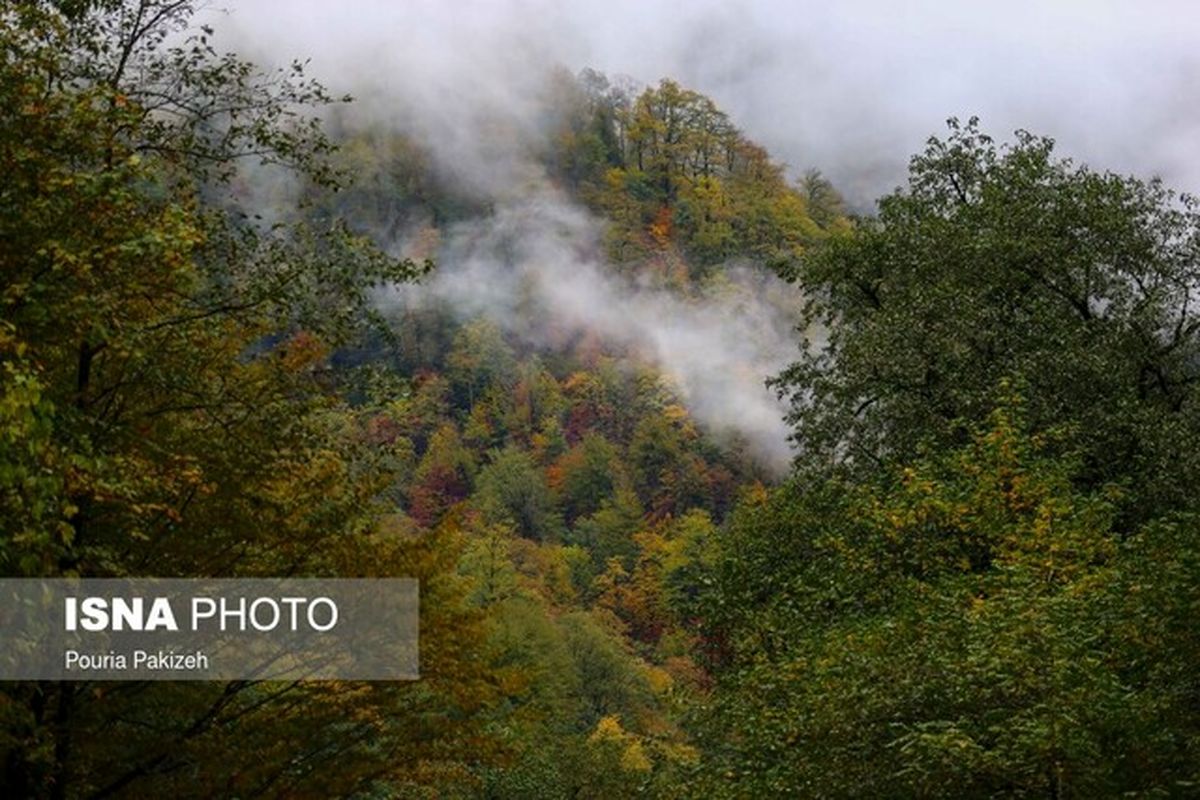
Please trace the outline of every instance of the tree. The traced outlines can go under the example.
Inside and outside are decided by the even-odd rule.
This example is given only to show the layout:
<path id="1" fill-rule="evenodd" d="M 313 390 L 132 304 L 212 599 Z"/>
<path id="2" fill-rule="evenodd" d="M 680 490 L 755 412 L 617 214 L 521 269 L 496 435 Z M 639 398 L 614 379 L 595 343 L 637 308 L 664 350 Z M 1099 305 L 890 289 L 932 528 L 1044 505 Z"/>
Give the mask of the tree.
<path id="1" fill-rule="evenodd" d="M 1018 377 L 1029 384 L 1029 413 L 1037 427 L 1068 421 L 1086 464 L 1079 478 L 1094 487 L 1115 480 L 1132 482 L 1122 511 L 1141 518 L 1189 503 L 1200 471 L 1200 418 L 1196 412 L 1196 388 L 1200 381 L 1200 319 L 1193 309 L 1200 273 L 1195 251 L 1200 231 L 1194 200 L 1168 191 L 1160 183 L 1096 172 L 1053 156 L 1053 141 L 1019 132 L 1013 145 L 998 147 L 971 122 L 964 126 L 952 120 L 948 139 L 931 139 L 925 152 L 912 160 L 909 187 L 881 199 L 879 216 L 802 258 L 789 273 L 809 299 L 809 317 L 826 338 L 781 376 L 777 384 L 792 400 L 791 420 L 806 464 L 819 471 L 832 460 L 860 475 L 911 456 L 920 442 L 954 443 L 956 419 L 983 420 L 993 388 L 1004 377 Z"/>
<path id="2" fill-rule="evenodd" d="M 702 276 L 718 264 L 738 256 L 775 261 L 795 258 L 805 246 L 823 236 L 825 230 L 844 227 L 844 213 L 833 190 L 820 191 L 821 221 L 810 216 L 805 194 L 786 184 L 783 166 L 773 163 L 765 150 L 746 139 L 711 99 L 667 79 L 634 95 L 627 89 L 615 88 L 602 76 L 586 71 L 574 82 L 560 73 L 555 84 L 555 96 L 567 112 L 558 111 L 557 135 L 549 166 L 576 187 L 585 201 L 606 213 L 613 223 L 606 233 L 610 251 L 619 262 L 632 262 L 647 256 L 672 259 L 685 275 Z"/>
<path id="3" fill-rule="evenodd" d="M 1086 494 L 1075 487 L 1080 462 L 1058 456 L 1051 445 L 1060 432 L 1031 433 L 1019 397 L 1009 395 L 962 449 L 935 454 L 899 469 L 875 487 L 841 485 L 834 508 L 821 509 L 812 496 L 790 491 L 756 514 L 782 515 L 766 527 L 747 517 L 736 523 L 718 604 L 735 608 L 736 668 L 727 671 L 704 731 L 714 759 L 705 766 L 701 791 L 719 796 L 779 795 L 941 797 L 1023 795 L 1065 798 L 1182 792 L 1193 783 L 1200 730 L 1187 710 L 1199 694 L 1194 680 L 1181 680 L 1178 670 L 1196 654 L 1197 639 L 1179 615 L 1199 594 L 1194 515 L 1120 536 L 1113 528 L 1119 491 L 1110 486 Z M 780 552 L 780 521 L 787 519 L 794 542 Z M 1179 600 L 1156 606 L 1167 593 Z"/>
<path id="4" fill-rule="evenodd" d="M 478 478 L 475 502 L 489 522 L 513 524 L 520 535 L 538 541 L 555 541 L 561 534 L 562 522 L 544 477 L 528 454 L 513 446 L 494 453 L 490 463 L 482 469 Z"/>
<path id="5" fill-rule="evenodd" d="M 474 405 L 476 398 L 482 396 L 490 386 L 507 391 L 516 383 L 516 358 L 495 324 L 485 319 L 479 319 L 463 327 L 455 337 L 451 351 L 447 358 L 448 375 L 460 406 L 469 409 Z"/>
<path id="6" fill-rule="evenodd" d="M 691 622 L 693 604 L 714 564 L 712 557 L 715 553 L 715 530 L 706 512 L 694 511 L 676 519 L 633 534 L 632 540 L 638 552 L 629 571 L 617 558 L 610 559 L 607 571 L 596 580 L 597 604 L 612 611 L 628 625 L 633 639 L 655 645 L 664 634 Z"/>
<path id="7" fill-rule="evenodd" d="M 1151 182 L 1099 173 L 1053 157 L 1053 143 L 1020 132 L 1013 146 L 999 148 L 976 127 L 951 122 L 951 134 L 913 159 L 909 187 L 882 199 L 879 216 L 833 236 L 784 270 L 807 293 L 810 322 L 822 337 L 777 382 L 790 400 L 800 454 L 793 479 L 775 492 L 744 497 L 722 539 L 711 592 L 696 604 L 717 672 L 715 703 L 699 728 L 709 757 L 692 792 L 718 796 L 775 795 L 935 797 L 1017 795 L 1065 797 L 1187 793 L 1195 780 L 1195 681 L 1178 678 L 1197 645 L 1176 601 L 1155 607 L 1167 595 L 1191 604 L 1197 593 L 1194 492 L 1200 424 L 1195 398 L 1200 324 L 1191 307 L 1197 287 L 1196 243 L 1200 238 L 1195 202 Z"/>
<path id="8" fill-rule="evenodd" d="M 838 224 L 840 220 L 845 220 L 847 213 L 844 201 L 829 179 L 816 169 L 809 169 L 803 176 L 800 183 L 801 194 L 806 201 L 808 210 L 814 221 L 824 228 L 830 228 Z"/>
<path id="9" fill-rule="evenodd" d="M 409 686 L 271 685 L 255 682 L 125 685 L 120 691 L 85 682 L 6 685 L 0 750 L 6 795 L 37 798 L 272 794 L 324 796 L 371 790 L 417 765 L 452 762 L 447 739 L 469 736 L 488 689 L 479 680 L 478 623 L 449 574 L 457 556 L 453 536 L 434 535 L 419 541 L 381 531 L 379 499 L 391 478 L 369 441 L 380 408 L 351 409 L 341 398 L 328 359 L 332 347 L 352 340 L 371 316 L 370 288 L 418 272 L 308 207 L 278 208 L 270 223 L 253 218 L 252 180 L 286 169 L 309 196 L 334 188 L 338 178 L 326 159 L 332 145 L 306 110 L 332 99 L 297 66 L 267 73 L 213 48 L 208 29 L 189 30 L 190 3 L 154 0 L 6 4 L 0 11 L 0 170 L 4 175 L 0 215 L 0 484 L 0 568 L 6 576 L 422 574 L 424 639 L 422 661 L 428 679 L 416 693 Z M 416 731 L 400 720 L 444 713 L 444 722 Z"/>
<path id="10" fill-rule="evenodd" d="M 605 499 L 611 497 L 618 484 L 620 476 L 619 454 L 616 448 L 598 433 L 589 433 L 574 447 L 557 460 L 549 471 L 549 484 L 559 498 L 569 525 L 578 518 L 594 513 Z"/>
<path id="11" fill-rule="evenodd" d="M 531 443 L 538 432 L 556 424 L 566 404 L 557 381 L 542 365 L 536 357 L 520 365 L 518 378 L 511 394 L 511 407 L 506 415 L 506 428 L 513 437 L 525 443 Z"/>
<path id="12" fill-rule="evenodd" d="M 452 506 L 468 497 L 476 469 L 474 460 L 462 444 L 457 428 L 451 422 L 444 422 L 430 439 L 429 444 L 418 465 L 409 492 L 409 513 L 418 523 L 428 527 L 435 525 Z"/>
<path id="13" fill-rule="evenodd" d="M 620 487 L 610 499 L 604 499 L 594 513 L 577 521 L 571 539 L 582 546 L 588 551 L 597 572 L 602 571 L 611 559 L 617 559 L 623 562 L 632 559 L 636 551 L 633 536 L 642 524 L 643 510 L 633 489 Z"/>

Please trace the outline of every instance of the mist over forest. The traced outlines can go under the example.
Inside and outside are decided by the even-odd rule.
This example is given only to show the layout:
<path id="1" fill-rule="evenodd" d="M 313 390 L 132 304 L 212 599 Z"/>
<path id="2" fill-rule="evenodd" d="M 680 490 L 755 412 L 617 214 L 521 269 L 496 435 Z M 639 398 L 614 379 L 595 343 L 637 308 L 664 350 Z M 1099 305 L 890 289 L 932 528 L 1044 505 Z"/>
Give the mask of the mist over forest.
<path id="1" fill-rule="evenodd" d="M 1056 138 L 1065 154 L 1124 173 L 1162 176 L 1179 189 L 1195 191 L 1200 183 L 1191 145 L 1200 131 L 1200 115 L 1193 101 L 1200 60 L 1194 45 L 1200 34 L 1200 20 L 1186 0 L 1162 0 L 1149 9 L 1117 0 L 1070 0 L 1051 4 L 1025 0 L 984 9 L 927 0 L 827 3 L 705 0 L 680 7 L 626 0 L 598 5 L 527 0 L 391 3 L 367 0 L 347 9 L 313 0 L 285 3 L 225 0 L 203 12 L 241 52 L 265 64 L 311 57 L 313 71 L 335 91 L 357 95 L 356 111 L 426 132 L 435 147 L 446 147 L 458 157 L 471 148 L 495 148 L 495 143 L 468 136 L 462 123 L 475 113 L 497 113 L 519 122 L 524 138 L 537 129 L 536 98 L 549 69 L 591 69 L 647 85 L 667 76 L 710 97 L 746 132 L 798 175 L 815 167 L 830 177 L 857 210 L 869 211 L 878 197 L 904 183 L 908 159 L 949 116 L 978 116 L 999 134 L 1022 128 Z M 476 160 L 468 171 L 486 175 Z"/>
<path id="2" fill-rule="evenodd" d="M 0 579 L 151 578 L 416 578 L 419 582 L 419 674 L 415 680 L 143 679 L 30 680 L 5 672 L 40 644 L 16 636 L 32 608 L 7 609 L 0 635 L 0 797 L 194 797 L 511 798 L 1188 797 L 1200 792 L 1200 210 L 1196 203 L 1200 16 L 1187 3 L 1012 2 L 989 9 L 933 2 L 835 4 L 748 2 L 561 4 L 535 0 L 455 3 L 39 0 L 0 9 Z M 329 638 L 329 659 L 355 658 L 353 638 Z"/>

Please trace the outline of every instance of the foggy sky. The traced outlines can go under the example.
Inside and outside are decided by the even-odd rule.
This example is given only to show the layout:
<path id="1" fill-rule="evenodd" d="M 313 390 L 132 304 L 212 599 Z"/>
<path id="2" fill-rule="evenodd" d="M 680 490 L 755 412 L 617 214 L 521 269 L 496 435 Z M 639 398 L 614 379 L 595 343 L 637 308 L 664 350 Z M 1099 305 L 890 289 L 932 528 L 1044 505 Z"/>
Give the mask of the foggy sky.
<path id="1" fill-rule="evenodd" d="M 507 108 L 515 125 L 530 124 L 530 101 L 548 64 L 562 64 L 573 71 L 586 66 L 652 83 L 666 75 L 713 97 L 746 133 L 796 170 L 820 167 L 859 208 L 902 182 L 908 157 L 951 116 L 980 115 L 986 130 L 1003 139 L 1018 127 L 1056 137 L 1063 152 L 1105 169 L 1161 176 L 1180 190 L 1200 191 L 1200 163 L 1194 145 L 1200 138 L 1200 6 L 1181 0 L 1110 2 L 1103 0 L 1009 0 L 992 4 L 942 1 L 794 2 L 744 0 L 560 2 L 549 0 L 218 0 L 207 13 L 236 49 L 261 61 L 311 55 L 314 73 L 338 91 L 350 91 L 381 112 L 426 117 L 420 124 L 451 150 L 474 132 L 462 129 L 463 109 Z"/>
<path id="2" fill-rule="evenodd" d="M 857 210 L 869 210 L 875 198 L 903 182 L 908 158 L 951 116 L 980 116 L 985 130 L 1004 140 L 1018 127 L 1059 139 L 1060 150 L 1101 168 L 1161 175 L 1178 188 L 1200 191 L 1200 167 L 1193 151 L 1199 134 L 1200 14 L 1183 2 L 1107 3 L 1093 0 L 997 3 L 992 11 L 967 2 L 657 2 L 622 0 L 566 4 L 542 0 L 357 0 L 226 0 L 226 10 L 208 8 L 201 18 L 218 29 L 218 43 L 267 66 L 311 56 L 310 72 L 335 92 L 356 95 L 342 120 L 403 131 L 427 147 L 440 169 L 487 202 L 492 212 L 445 231 L 434 275 L 419 287 L 396 287 L 381 303 L 446 302 L 465 318 L 484 314 L 515 336 L 540 345 L 562 326 L 595 334 L 661 368 L 698 421 L 714 434 L 736 434 L 768 469 L 781 470 L 790 456 L 782 404 L 764 382 L 797 356 L 801 338 L 789 308 L 791 287 L 765 282 L 764 270 L 731 269 L 732 290 L 688 299 L 622 279 L 603 264 L 596 237 L 602 223 L 553 187 L 534 151 L 548 132 L 544 97 L 551 68 L 591 68 L 651 85 L 665 75 L 713 97 L 743 131 L 798 173 L 812 166 L 823 170 Z M 412 243 L 395 236 L 383 245 L 402 254 Z M 518 306 L 530 297 L 540 310 L 531 317 Z"/>

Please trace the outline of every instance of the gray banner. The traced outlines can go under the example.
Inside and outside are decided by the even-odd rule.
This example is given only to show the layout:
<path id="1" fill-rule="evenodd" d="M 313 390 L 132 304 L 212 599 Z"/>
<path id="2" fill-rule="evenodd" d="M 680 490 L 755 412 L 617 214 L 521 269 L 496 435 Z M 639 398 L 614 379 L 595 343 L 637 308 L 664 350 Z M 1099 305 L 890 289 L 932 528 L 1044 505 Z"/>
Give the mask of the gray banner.
<path id="1" fill-rule="evenodd" d="M 405 680 L 418 678 L 418 582 L 414 579 L 0 579 L 0 680 L 289 680 L 304 679 Z"/>

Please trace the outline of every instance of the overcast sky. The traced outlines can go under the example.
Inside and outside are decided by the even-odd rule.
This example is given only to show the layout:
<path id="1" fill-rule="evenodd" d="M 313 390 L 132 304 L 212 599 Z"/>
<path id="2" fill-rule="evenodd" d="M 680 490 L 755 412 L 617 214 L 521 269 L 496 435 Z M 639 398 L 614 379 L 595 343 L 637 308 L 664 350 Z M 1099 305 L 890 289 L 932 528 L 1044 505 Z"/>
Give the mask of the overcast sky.
<path id="1" fill-rule="evenodd" d="M 553 67 L 592 68 L 647 84 L 669 76 L 714 98 L 743 130 L 798 173 L 813 166 L 823 170 L 861 212 L 904 180 L 908 158 L 952 116 L 980 116 L 986 130 L 1002 140 L 1018 127 L 1058 138 L 1061 150 L 1099 167 L 1164 177 L 1178 188 L 1200 191 L 1200 92 L 1200 10 L 1185 2 L 1110 3 L 1094 0 L 995 3 L 993 11 L 968 0 L 848 2 L 590 0 L 574 3 L 528 0 L 216 0 L 203 16 L 223 33 L 226 46 L 256 61 L 279 65 L 295 57 L 312 57 L 311 72 L 337 93 L 351 92 L 359 99 L 346 113 L 408 133 L 426 144 L 443 169 L 491 201 L 496 213 L 443 230 L 438 271 L 419 287 L 401 287 L 381 301 L 385 307 L 437 300 L 467 317 L 483 314 L 523 341 L 550 344 L 565 331 L 588 331 L 660 365 L 700 424 L 717 433 L 737 432 L 762 465 L 780 470 L 789 459 L 783 406 L 762 382 L 796 357 L 795 319 L 766 298 L 792 296 L 767 285 L 686 302 L 671 293 L 625 282 L 598 260 L 599 223 L 550 186 L 531 148 L 545 133 L 543 81 Z M 404 252 L 405 234 L 391 244 Z M 530 296 L 539 312 L 527 314 Z"/>
<path id="2" fill-rule="evenodd" d="M 908 157 L 951 116 L 980 115 L 987 130 L 1002 138 L 1018 127 L 1056 137 L 1063 151 L 1100 167 L 1162 176 L 1178 188 L 1200 192 L 1200 4 L 1183 0 L 1120 2 L 1056 0 L 984 3 L 941 1 L 820 2 L 611 0 L 568 3 L 530 0 L 217 0 L 210 12 L 229 45 L 260 60 L 311 55 L 315 73 L 336 90 L 357 93 L 378 110 L 426 116 L 424 131 L 439 140 L 478 133 L 462 123 L 479 107 L 510 107 L 520 121 L 545 66 L 590 67 L 651 83 L 666 75 L 713 97 L 749 135 L 797 170 L 818 166 L 860 205 L 901 182 Z"/>

